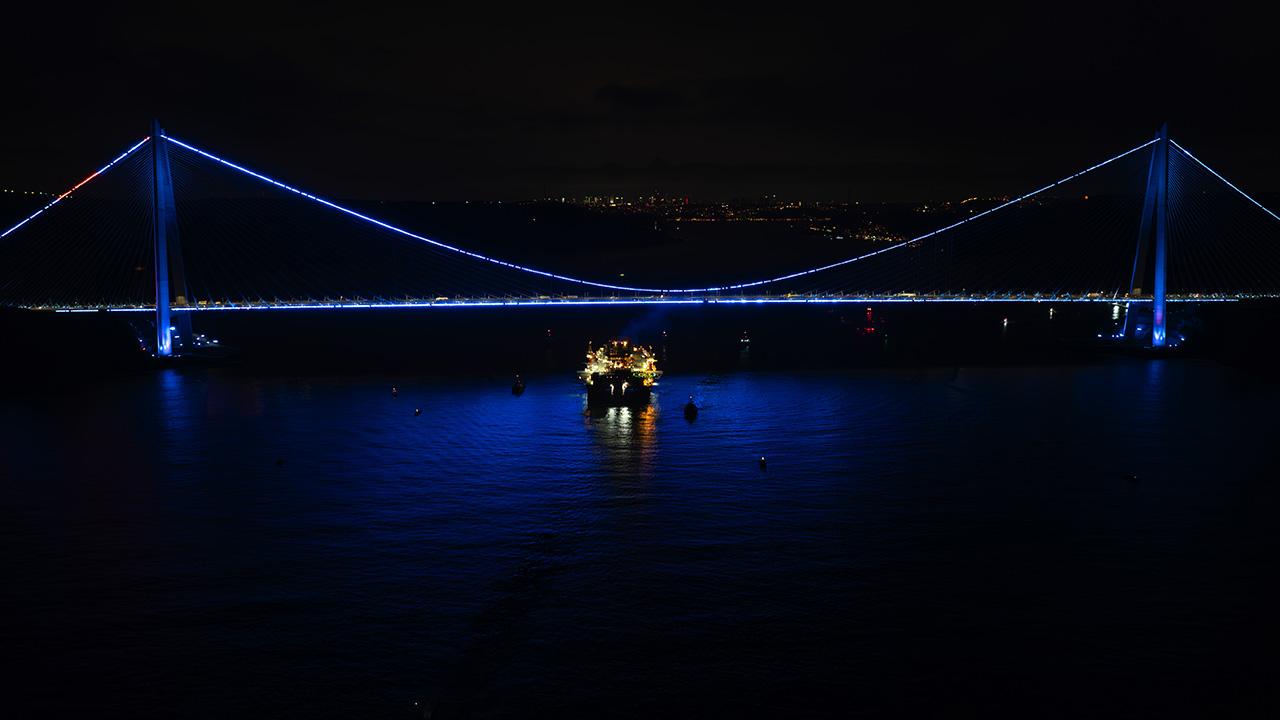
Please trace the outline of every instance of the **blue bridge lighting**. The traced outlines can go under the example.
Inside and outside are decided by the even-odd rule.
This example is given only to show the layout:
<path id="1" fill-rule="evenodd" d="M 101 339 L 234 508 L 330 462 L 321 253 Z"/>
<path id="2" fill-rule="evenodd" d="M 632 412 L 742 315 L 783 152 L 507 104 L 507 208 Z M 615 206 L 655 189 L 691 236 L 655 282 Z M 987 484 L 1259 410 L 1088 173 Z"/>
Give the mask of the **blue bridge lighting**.
<path id="1" fill-rule="evenodd" d="M 772 306 L 865 304 L 1111 303 L 1113 320 L 1119 321 L 1120 308 L 1151 307 L 1150 318 L 1131 327 L 1129 312 L 1115 337 L 1149 336 L 1154 346 L 1182 336 L 1169 333 L 1166 304 L 1225 303 L 1280 297 L 1280 290 L 1254 286 L 1247 290 L 1210 292 L 1171 292 L 1166 283 L 1168 259 L 1163 238 L 1171 231 L 1165 218 L 1173 185 L 1169 184 L 1169 157 L 1185 157 L 1275 221 L 1280 217 L 1161 131 L 1155 137 L 1067 176 L 937 228 L 871 251 L 800 270 L 739 282 L 688 287 L 651 287 L 599 281 L 550 271 L 471 250 L 427 236 L 296 187 L 205 150 L 160 130 L 158 124 L 151 133 L 24 219 L 0 233 L 0 241 L 27 227 L 150 143 L 155 159 L 153 208 L 168 208 L 155 216 L 156 296 L 165 302 L 10 302 L 3 297 L 4 277 L 0 275 L 0 304 L 61 313 L 107 312 L 152 313 L 174 319 L 158 323 L 160 354 L 164 354 L 169 333 L 190 336 L 189 317 L 197 313 L 282 310 L 327 311 L 337 310 L 556 307 L 620 307 L 658 305 Z M 206 161 L 367 225 L 445 252 L 431 256 L 476 261 L 472 266 L 504 268 L 537 279 L 557 281 L 586 288 L 580 295 L 548 290 L 496 293 L 479 286 L 473 291 L 418 296 L 410 293 L 349 297 L 354 293 L 312 294 L 284 299 L 207 297 L 194 301 L 184 294 L 171 181 L 167 163 L 169 144 L 193 154 L 183 162 Z M 1154 232 L 1154 254 L 1146 255 L 1147 236 L 1140 237 L 1129 288 L 1062 285 L 1076 290 L 1046 292 L 1014 287 L 993 292 L 869 291 L 853 285 L 824 290 L 797 290 L 785 282 L 825 273 L 879 257 L 909 257 L 902 250 L 1003 212 L 1146 149 L 1150 151 L 1151 163 L 1143 221 L 1144 232 Z M 174 248 L 177 285 L 170 291 L 167 255 Z M 1139 275 L 1150 262 L 1154 277 L 1139 285 Z"/>

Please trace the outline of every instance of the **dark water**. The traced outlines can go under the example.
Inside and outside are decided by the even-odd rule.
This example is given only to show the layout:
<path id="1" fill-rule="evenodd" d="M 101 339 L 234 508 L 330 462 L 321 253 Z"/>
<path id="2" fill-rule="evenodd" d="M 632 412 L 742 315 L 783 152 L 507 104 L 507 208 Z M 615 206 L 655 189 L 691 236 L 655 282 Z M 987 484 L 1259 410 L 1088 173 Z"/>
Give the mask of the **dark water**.
<path id="1" fill-rule="evenodd" d="M 1275 486 L 1277 386 L 1211 362 L 1134 360 L 1061 368 L 976 368 L 666 377 L 651 409 L 587 415 L 572 376 L 533 376 L 524 397 L 511 396 L 506 379 L 431 379 L 402 376 L 259 378 L 213 371 L 161 372 L 1 405 L 3 497 L 0 506 L 8 715 L 124 717 L 414 717 L 414 701 L 437 703 L 437 717 L 906 716 L 1165 716 L 1185 713 L 1267 717 L 1275 708 L 1277 490 Z M 689 393 L 703 406 L 692 424 L 680 412 Z"/>

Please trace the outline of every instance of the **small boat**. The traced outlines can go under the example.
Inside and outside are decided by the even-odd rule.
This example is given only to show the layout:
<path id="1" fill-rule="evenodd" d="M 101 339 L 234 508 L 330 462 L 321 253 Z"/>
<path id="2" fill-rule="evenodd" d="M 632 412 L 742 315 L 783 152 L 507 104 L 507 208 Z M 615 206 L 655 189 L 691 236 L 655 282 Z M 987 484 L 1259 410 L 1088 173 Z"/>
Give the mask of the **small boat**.
<path id="1" fill-rule="evenodd" d="M 692 395 L 690 395 L 688 401 L 684 407 L 684 417 L 688 420 L 692 421 L 698 416 L 698 408 L 695 403 Z"/>

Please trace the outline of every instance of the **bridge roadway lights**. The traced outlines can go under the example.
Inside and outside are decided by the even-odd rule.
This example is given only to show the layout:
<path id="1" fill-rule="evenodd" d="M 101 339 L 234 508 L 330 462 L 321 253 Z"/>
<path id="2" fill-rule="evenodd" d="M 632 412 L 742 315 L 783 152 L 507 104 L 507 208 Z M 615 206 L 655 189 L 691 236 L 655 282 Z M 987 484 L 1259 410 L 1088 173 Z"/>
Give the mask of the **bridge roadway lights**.
<path id="1" fill-rule="evenodd" d="M 666 298 L 548 300 L 544 301 L 492 300 L 441 302 L 335 303 L 299 303 L 189 306 L 177 306 L 170 309 L 179 317 L 188 317 L 191 313 L 245 311 L 426 309 L 517 307 L 579 307 L 584 306 L 609 307 L 651 305 L 722 305 L 726 306 L 771 305 L 890 304 L 987 304 L 998 303 L 1021 304 L 1114 304 L 1121 301 L 1128 306 L 1146 305 L 1153 301 L 1149 298 L 1118 299 L 1109 297 L 1041 298 L 965 298 L 917 297 L 909 298 L 877 296 L 813 297 L 788 299 L 773 297 L 752 297 L 707 299 L 697 298 L 675 299 Z M 45 307 L 25 307 L 24 309 L 60 313 L 121 312 L 154 313 L 154 306 Z M 1259 294 L 1203 297 L 1167 297 L 1167 303 L 1232 303 L 1253 300 L 1278 300 L 1280 295 Z"/>

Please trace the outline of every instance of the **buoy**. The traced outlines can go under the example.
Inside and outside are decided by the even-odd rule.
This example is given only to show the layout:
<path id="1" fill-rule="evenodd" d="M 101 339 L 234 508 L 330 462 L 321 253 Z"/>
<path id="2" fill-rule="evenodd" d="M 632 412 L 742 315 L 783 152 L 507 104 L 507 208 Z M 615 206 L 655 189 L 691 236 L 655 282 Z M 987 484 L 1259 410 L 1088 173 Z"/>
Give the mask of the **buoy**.
<path id="1" fill-rule="evenodd" d="M 393 397 L 398 397 L 398 388 L 394 386 L 393 386 L 391 390 L 391 393 Z"/>
<path id="2" fill-rule="evenodd" d="M 519 395 L 523 393 L 525 389 L 525 385 L 520 375 L 516 375 L 511 390 L 513 395 Z"/>
<path id="3" fill-rule="evenodd" d="M 415 408 L 414 412 L 414 416 L 417 417 L 421 415 L 421 409 L 419 408 Z"/>
<path id="4" fill-rule="evenodd" d="M 765 470 L 767 467 L 767 462 L 765 456 L 761 456 L 759 460 L 759 466 L 761 470 Z"/>
<path id="5" fill-rule="evenodd" d="M 692 421 L 698 416 L 698 408 L 693 399 L 693 395 L 690 395 L 687 403 L 684 407 L 684 415 L 686 419 Z"/>

